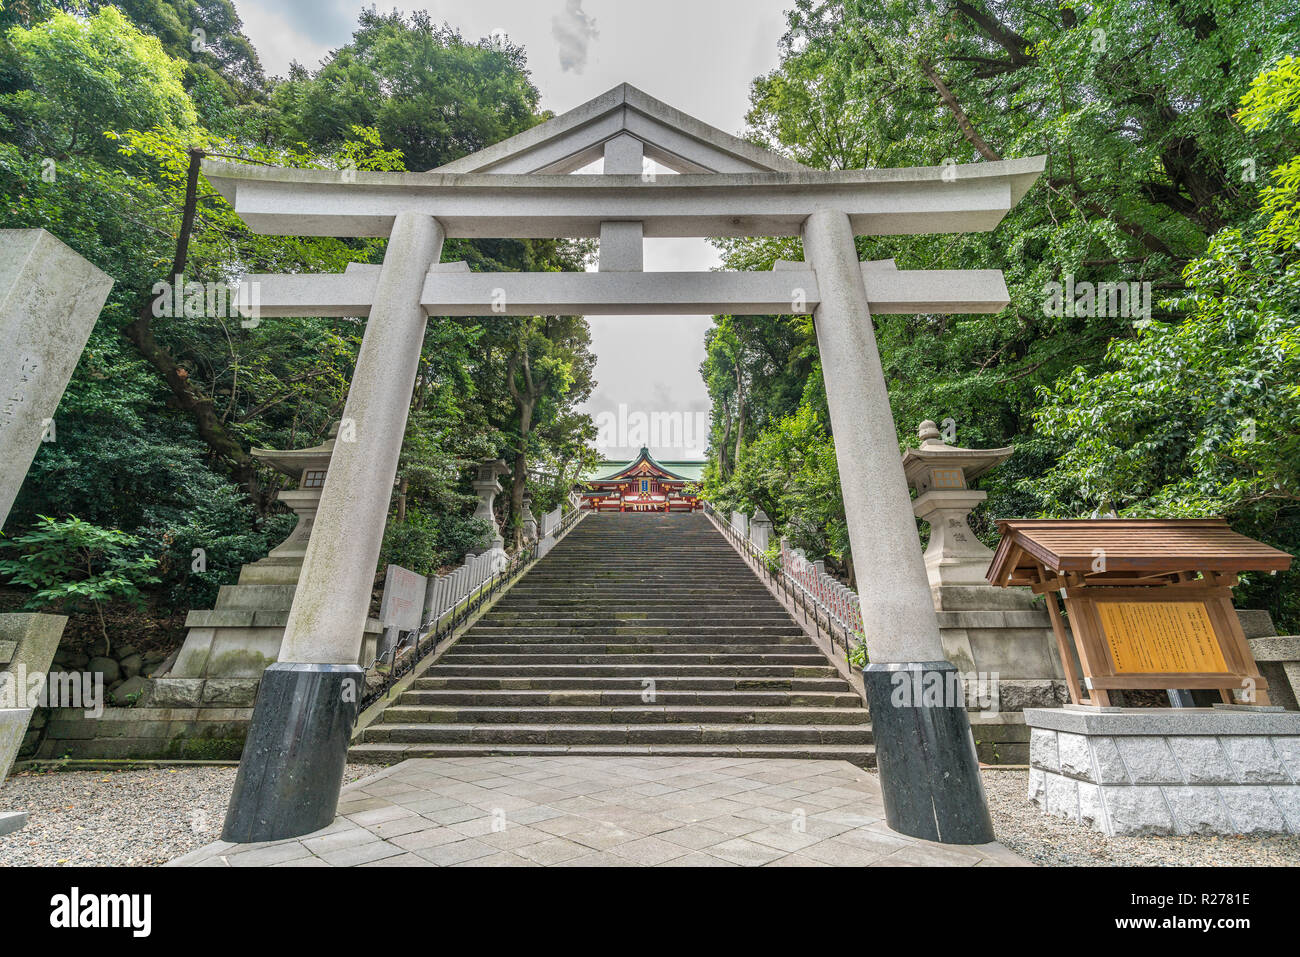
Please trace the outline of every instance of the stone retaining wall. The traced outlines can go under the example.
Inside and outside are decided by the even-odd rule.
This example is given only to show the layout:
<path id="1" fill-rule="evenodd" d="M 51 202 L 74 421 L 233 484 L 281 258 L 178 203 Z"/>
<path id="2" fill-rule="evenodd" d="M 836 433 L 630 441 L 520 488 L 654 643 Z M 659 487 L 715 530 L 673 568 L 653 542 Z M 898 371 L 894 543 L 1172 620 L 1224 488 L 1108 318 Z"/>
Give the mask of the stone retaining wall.
<path id="1" fill-rule="evenodd" d="M 22 758 L 41 760 L 76 759 L 237 760 L 241 755 L 259 679 L 188 679 L 161 678 L 146 681 L 136 707 L 105 707 L 98 717 L 76 708 L 41 709 L 33 719 L 33 730 Z"/>

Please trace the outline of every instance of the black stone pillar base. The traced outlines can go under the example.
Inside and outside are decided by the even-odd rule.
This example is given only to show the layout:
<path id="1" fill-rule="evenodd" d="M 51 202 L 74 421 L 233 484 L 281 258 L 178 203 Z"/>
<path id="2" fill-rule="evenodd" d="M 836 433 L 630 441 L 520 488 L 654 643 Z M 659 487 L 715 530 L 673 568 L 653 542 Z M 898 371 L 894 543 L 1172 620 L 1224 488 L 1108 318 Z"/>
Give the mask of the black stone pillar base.
<path id="1" fill-rule="evenodd" d="M 357 665 L 274 663 L 263 674 L 222 835 L 224 841 L 246 843 L 287 839 L 316 831 L 332 823 L 336 810 L 351 733 L 357 716 L 365 675 Z"/>
<path id="2" fill-rule="evenodd" d="M 980 776 L 969 720 L 955 667 L 946 661 L 868 664 L 863 673 L 887 822 L 892 829 L 917 838 L 951 844 L 980 844 L 996 840 Z"/>

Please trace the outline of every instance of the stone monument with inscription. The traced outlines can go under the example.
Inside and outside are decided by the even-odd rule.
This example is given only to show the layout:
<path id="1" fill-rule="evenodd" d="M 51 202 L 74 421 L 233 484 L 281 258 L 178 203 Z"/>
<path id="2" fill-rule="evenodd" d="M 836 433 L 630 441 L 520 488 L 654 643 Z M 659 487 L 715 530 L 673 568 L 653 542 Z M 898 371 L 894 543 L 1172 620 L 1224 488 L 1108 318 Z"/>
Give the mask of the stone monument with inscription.
<path id="1" fill-rule="evenodd" d="M 48 232 L 38 229 L 0 231 L 0 392 L 0 522 L 6 517 L 42 440 L 57 437 L 55 411 L 114 281 Z"/>
<path id="2" fill-rule="evenodd" d="M 56 409 L 114 281 L 44 229 L 0 230 L 0 528 L 5 520 L 42 441 L 57 441 Z M 0 738 L 0 783 L 8 772 L 31 717 L 26 688 L 16 687 L 19 672 L 30 676 L 47 672 L 66 620 L 59 616 L 21 614 L 0 616 Z M 0 812 L 0 834 L 24 825 L 26 814 Z"/>

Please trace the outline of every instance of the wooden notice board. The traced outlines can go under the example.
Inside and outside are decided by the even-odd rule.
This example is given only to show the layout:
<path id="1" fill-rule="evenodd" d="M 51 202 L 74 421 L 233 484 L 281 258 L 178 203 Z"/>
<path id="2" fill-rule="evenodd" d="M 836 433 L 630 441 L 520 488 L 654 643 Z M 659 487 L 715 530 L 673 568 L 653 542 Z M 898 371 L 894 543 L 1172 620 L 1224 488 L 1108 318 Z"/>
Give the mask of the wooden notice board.
<path id="1" fill-rule="evenodd" d="M 1192 673 L 1227 673 L 1228 669 L 1208 609 L 1204 601 L 1098 601 L 1097 610 L 1117 673 L 1164 674 Z"/>
<path id="2" fill-rule="evenodd" d="M 999 520 L 998 527 L 1002 537 L 986 577 L 995 586 L 1024 586 L 1044 596 L 1073 702 L 1106 706 L 1112 691 L 1155 689 L 1217 689 L 1224 701 L 1268 704 L 1267 681 L 1261 676 L 1233 606 L 1232 592 L 1241 571 L 1281 571 L 1291 566 L 1291 555 L 1236 533 L 1221 518 L 1199 519 Z M 1065 607 L 1069 626 L 1058 608 L 1058 596 Z"/>

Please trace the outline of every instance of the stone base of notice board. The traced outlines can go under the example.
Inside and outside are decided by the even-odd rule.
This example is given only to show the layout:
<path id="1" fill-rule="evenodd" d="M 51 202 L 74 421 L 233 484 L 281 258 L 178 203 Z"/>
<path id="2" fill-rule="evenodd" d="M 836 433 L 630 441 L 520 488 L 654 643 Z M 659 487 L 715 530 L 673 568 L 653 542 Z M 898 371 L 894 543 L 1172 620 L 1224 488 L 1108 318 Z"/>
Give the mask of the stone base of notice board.
<path id="1" fill-rule="evenodd" d="M 1031 732 L 1028 798 L 1048 814 L 1095 828 L 1108 835 L 1263 834 L 1300 834 L 1300 714 L 1281 709 L 1233 706 L 1181 709 L 1135 709 L 1068 706 L 1060 709 L 1026 709 L 1024 715 Z"/>

